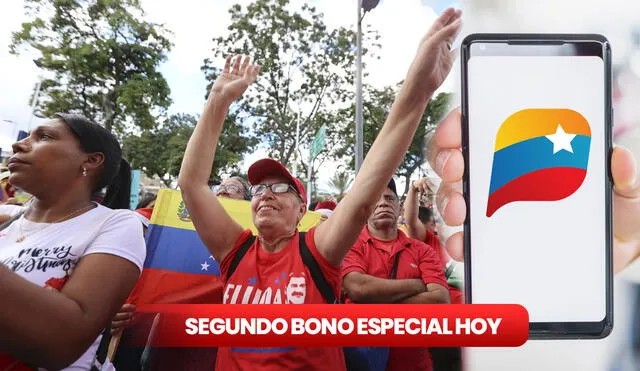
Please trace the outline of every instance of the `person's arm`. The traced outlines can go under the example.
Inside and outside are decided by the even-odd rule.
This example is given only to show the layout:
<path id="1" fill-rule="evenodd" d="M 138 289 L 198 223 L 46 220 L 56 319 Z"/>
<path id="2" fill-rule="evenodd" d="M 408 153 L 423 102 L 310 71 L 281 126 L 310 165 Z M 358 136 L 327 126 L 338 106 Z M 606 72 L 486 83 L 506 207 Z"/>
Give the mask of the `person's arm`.
<path id="1" fill-rule="evenodd" d="M 231 69 L 231 57 L 227 57 L 223 72 L 218 78 L 212 88 L 208 98 L 202 115 L 188 143 L 183 160 L 178 181 L 186 208 L 188 209 L 195 227 L 198 234 L 213 256 L 220 263 L 231 249 L 244 230 L 241 225 L 231 218 L 207 184 L 211 173 L 219 137 L 223 127 L 223 123 L 232 102 L 240 97 L 248 87 L 256 79 L 259 69 L 258 65 L 249 65 L 249 58 L 246 56 L 241 66 L 239 55 L 237 56 Z"/>
<path id="2" fill-rule="evenodd" d="M 315 242 L 319 252 L 332 264 L 339 265 L 357 238 L 361 228 L 366 222 L 393 174 L 401 162 L 408 148 L 429 100 L 434 92 L 442 83 L 449 72 L 454 60 L 454 54 L 448 49 L 461 27 L 460 17 L 462 12 L 448 9 L 440 16 L 422 40 L 417 53 L 385 123 L 364 160 L 351 189 L 336 208 L 331 218 L 319 225 L 315 235 Z"/>
<path id="3" fill-rule="evenodd" d="M 134 215 L 118 212 L 105 222 L 98 235 L 90 244 L 60 291 L 39 286 L 26 280 L 0 264 L 0 297 L 4 299 L 0 308 L 0 349 L 29 364 L 48 369 L 60 369 L 69 365 L 87 350 L 124 302 L 138 279 L 145 255 L 145 246 L 140 223 Z"/>
<path id="4" fill-rule="evenodd" d="M 54 370 L 62 369 L 80 357 L 89 347 L 125 301 L 139 276 L 145 249 L 139 222 L 132 217 L 126 222 L 112 224 L 104 229 L 87 250 L 93 252 L 81 258 L 70 277 L 59 292 L 31 283 L 0 264 L 0 298 L 4 298 L 0 307 L 0 348 L 27 364 Z M 121 252 L 126 258 L 114 254 Z"/>
<path id="5" fill-rule="evenodd" d="M 400 302 L 406 304 L 445 304 L 450 303 L 450 295 L 443 269 L 442 263 L 435 248 L 419 241 L 413 241 L 413 248 L 419 249 L 420 253 L 418 264 L 418 268 L 420 272 L 422 282 L 426 284 L 426 292 L 421 293 L 406 299 Z"/>
<path id="6" fill-rule="evenodd" d="M 409 237 L 416 239 L 420 241 L 424 241 L 426 236 L 426 228 L 423 223 L 419 220 L 418 211 L 419 207 L 418 196 L 426 182 L 426 178 L 420 179 L 422 180 L 412 182 L 410 185 L 406 200 L 404 204 L 404 215 Z"/>
<path id="7" fill-rule="evenodd" d="M 419 293 L 410 297 L 400 301 L 400 303 L 405 304 L 450 304 L 450 296 L 449 292 L 447 288 L 439 284 L 433 283 L 428 283 L 426 286 L 426 292 Z"/>
<path id="8" fill-rule="evenodd" d="M 385 279 L 358 272 L 351 272 L 346 275 L 343 280 L 343 287 L 347 295 L 353 302 L 360 303 L 393 303 L 424 292 L 425 290 L 425 284 L 419 279 Z"/>
<path id="9" fill-rule="evenodd" d="M 51 291 L 29 282 L 0 265 L 0 297 L 5 298 L 0 308 L 0 348 L 26 363 L 49 369 L 61 369 L 69 365 L 85 352 L 123 303 L 137 280 L 140 272 L 136 266 L 127 260 L 116 256 L 104 254 L 93 254 L 83 258 L 61 292 Z"/>

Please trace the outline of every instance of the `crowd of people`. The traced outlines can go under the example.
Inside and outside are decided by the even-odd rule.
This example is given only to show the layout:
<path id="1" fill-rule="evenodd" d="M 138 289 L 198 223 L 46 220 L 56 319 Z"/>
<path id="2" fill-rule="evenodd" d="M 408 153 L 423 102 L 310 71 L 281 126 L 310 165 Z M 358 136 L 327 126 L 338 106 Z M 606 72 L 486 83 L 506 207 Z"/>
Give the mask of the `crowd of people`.
<path id="1" fill-rule="evenodd" d="M 448 76 L 456 56 L 451 46 L 461 28 L 461 12 L 450 8 L 442 13 L 424 36 L 385 123 L 367 155 L 348 193 L 338 202 L 308 200 L 304 184 L 276 160 L 265 158 L 249 166 L 247 179 L 232 176 L 213 188 L 209 183 L 219 138 L 230 106 L 255 82 L 261 68 L 245 56 L 227 57 L 223 71 L 213 85 L 202 114 L 187 147 L 177 182 L 197 233 L 219 266 L 224 286 L 222 304 L 330 304 L 393 303 L 436 304 L 463 303 L 462 287 L 450 274 L 462 257 L 462 238 L 458 233 L 441 242 L 435 224 L 439 214 L 447 225 L 462 225 L 467 211 L 460 184 L 464 170 L 459 110 L 454 110 L 442 121 L 430 142 L 428 161 L 443 181 L 437 192 L 436 206 L 422 204 L 420 195 L 435 192 L 428 178 L 413 182 L 402 204 L 393 177 L 406 152 L 430 98 Z M 14 154 L 9 163 L 9 184 L 33 196 L 25 205 L 0 205 L 4 222 L 0 227 L 0 323 L 0 371 L 29 370 L 151 369 L 143 351 L 120 361 L 118 351 L 113 363 L 106 357 L 105 340 L 131 326 L 136 304 L 126 301 L 140 274 L 145 257 L 144 237 L 155 199 L 142 200 L 135 213 L 129 210 L 130 171 L 115 137 L 101 126 L 77 115 L 60 114 L 31 132 L 29 136 L 13 145 Z M 251 370 L 460 370 L 460 348 L 238 348 L 200 349 L 180 365 L 182 369 Z M 617 270 L 637 258 L 640 245 L 640 192 L 633 155 L 621 147 L 614 150 L 610 164 L 615 184 L 615 222 Z M 249 201 L 257 234 L 241 226 L 223 207 L 220 197 Z M 310 208 L 323 215 L 318 224 L 305 232 L 298 232 L 297 225 Z M 98 201 L 95 192 L 107 188 Z"/>

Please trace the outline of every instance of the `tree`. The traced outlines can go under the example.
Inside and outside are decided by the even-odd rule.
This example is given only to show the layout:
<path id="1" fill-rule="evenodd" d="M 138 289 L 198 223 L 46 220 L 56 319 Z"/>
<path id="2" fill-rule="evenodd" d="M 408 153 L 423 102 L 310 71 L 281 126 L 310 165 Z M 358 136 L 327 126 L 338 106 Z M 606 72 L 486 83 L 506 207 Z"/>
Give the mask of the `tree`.
<path id="1" fill-rule="evenodd" d="M 131 162 L 132 168 L 141 169 L 150 177 L 158 176 L 168 188 L 177 179 L 186 147 L 197 122 L 197 117 L 190 115 L 180 114 L 172 116 L 159 127 L 151 130 L 145 131 L 138 135 L 127 135 L 124 140 L 123 151 L 126 158 Z M 212 177 L 220 179 L 223 175 L 240 171 L 237 165 L 242 159 L 242 153 L 252 149 L 257 143 L 256 139 L 248 137 L 242 135 L 245 129 L 242 125 L 237 124 L 236 116 L 233 112 L 226 118 L 225 127 L 225 135 L 221 136 L 216 153 L 213 167 L 216 171 Z"/>
<path id="2" fill-rule="evenodd" d="M 21 30 L 13 33 L 10 51 L 17 55 L 21 46 L 27 46 L 38 52 L 39 56 L 34 62 L 49 75 L 42 81 L 41 94 L 36 105 L 43 115 L 50 116 L 57 112 L 74 112 L 79 113 L 104 124 L 108 130 L 122 134 L 129 125 L 142 129 L 151 129 L 170 104 L 170 90 L 166 81 L 157 69 L 172 46 L 166 36 L 168 31 L 160 25 L 142 20 L 144 13 L 138 0 L 25 0 L 25 12 L 32 20 L 22 24 Z"/>
<path id="3" fill-rule="evenodd" d="M 343 27 L 329 31 L 323 20 L 323 15 L 310 5 L 304 4 L 299 12 L 289 11 L 289 0 L 257 0 L 245 8 L 235 4 L 230 10 L 231 23 L 228 36 L 213 38 L 213 58 L 205 60 L 202 68 L 209 81 L 214 81 L 221 71 L 213 67 L 213 60 L 219 61 L 228 55 L 244 54 L 252 56 L 262 67 L 256 86 L 248 91 L 238 103 L 239 110 L 252 119 L 254 133 L 270 148 L 269 155 L 291 169 L 295 156 L 296 126 L 299 122 L 301 147 L 305 149 L 321 125 L 327 125 L 326 148 L 333 149 L 341 140 L 341 129 L 336 125 L 335 112 L 339 107 L 348 105 L 353 99 L 353 82 L 355 33 Z M 379 47 L 375 42 L 379 36 L 374 32 L 367 32 L 364 44 Z M 301 161 L 300 173 L 306 173 L 308 164 L 308 154 L 297 153 Z M 315 171 L 331 153 L 325 149 L 314 163 Z"/>
<path id="4" fill-rule="evenodd" d="M 195 117 L 188 115 L 171 116 L 161 127 L 144 131 L 138 135 L 129 135 L 125 136 L 123 146 L 123 154 L 130 161 L 132 168 L 141 170 L 150 177 L 158 176 L 169 188 L 179 172 L 180 162 L 176 165 L 174 159 L 182 153 L 183 154 L 194 127 L 196 121 Z"/>
<path id="5" fill-rule="evenodd" d="M 337 194 L 336 198 L 339 201 L 341 201 L 353 180 L 350 174 L 344 171 L 341 171 L 334 174 L 332 178 L 330 179 L 329 184 Z"/>
<path id="6" fill-rule="evenodd" d="M 405 188 L 402 194 L 406 194 L 410 183 L 410 179 L 413 174 L 425 161 L 425 156 L 423 152 L 427 135 L 434 130 L 440 120 L 447 111 L 450 103 L 451 93 L 440 93 L 429 101 L 415 135 L 401 164 L 395 174 L 405 178 Z M 363 106 L 364 130 L 364 141 L 363 150 L 365 157 L 386 120 L 389 113 L 397 92 L 397 88 L 387 87 L 378 90 L 368 85 L 364 91 Z M 350 167 L 354 166 L 353 159 L 355 155 L 354 149 L 355 139 L 353 124 L 344 125 L 343 135 L 345 139 L 343 146 L 335 153 L 340 156 L 351 159 Z M 351 107 L 341 110 L 338 115 L 341 122 L 351 122 L 356 107 L 352 105 Z"/>

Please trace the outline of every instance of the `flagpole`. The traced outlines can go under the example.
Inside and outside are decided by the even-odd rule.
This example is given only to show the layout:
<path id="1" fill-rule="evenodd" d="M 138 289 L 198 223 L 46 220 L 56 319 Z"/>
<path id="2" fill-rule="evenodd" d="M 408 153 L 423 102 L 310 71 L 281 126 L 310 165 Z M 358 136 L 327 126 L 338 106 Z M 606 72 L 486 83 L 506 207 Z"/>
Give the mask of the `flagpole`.
<path id="1" fill-rule="evenodd" d="M 307 201 L 310 205 L 311 201 L 311 197 L 312 181 L 312 171 L 314 160 L 312 156 L 310 155 L 308 170 L 307 183 Z"/>

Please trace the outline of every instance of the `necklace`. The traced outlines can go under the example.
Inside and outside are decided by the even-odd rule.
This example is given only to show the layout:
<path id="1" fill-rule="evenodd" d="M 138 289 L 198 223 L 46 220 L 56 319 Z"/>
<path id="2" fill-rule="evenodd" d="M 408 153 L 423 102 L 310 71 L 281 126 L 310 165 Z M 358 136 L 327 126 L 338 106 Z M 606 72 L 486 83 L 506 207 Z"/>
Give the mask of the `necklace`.
<path id="1" fill-rule="evenodd" d="M 19 228 L 19 232 L 20 236 L 16 240 L 15 242 L 20 243 L 24 241 L 28 236 L 45 230 L 52 225 L 63 221 L 76 215 L 78 215 L 85 211 L 86 211 L 95 206 L 92 202 L 92 204 L 76 210 L 71 213 L 48 224 L 43 228 L 35 231 L 30 234 L 24 234 L 22 228 L 23 220 L 21 219 L 18 226 Z M 23 214 L 22 218 L 25 219 L 25 217 Z"/>

